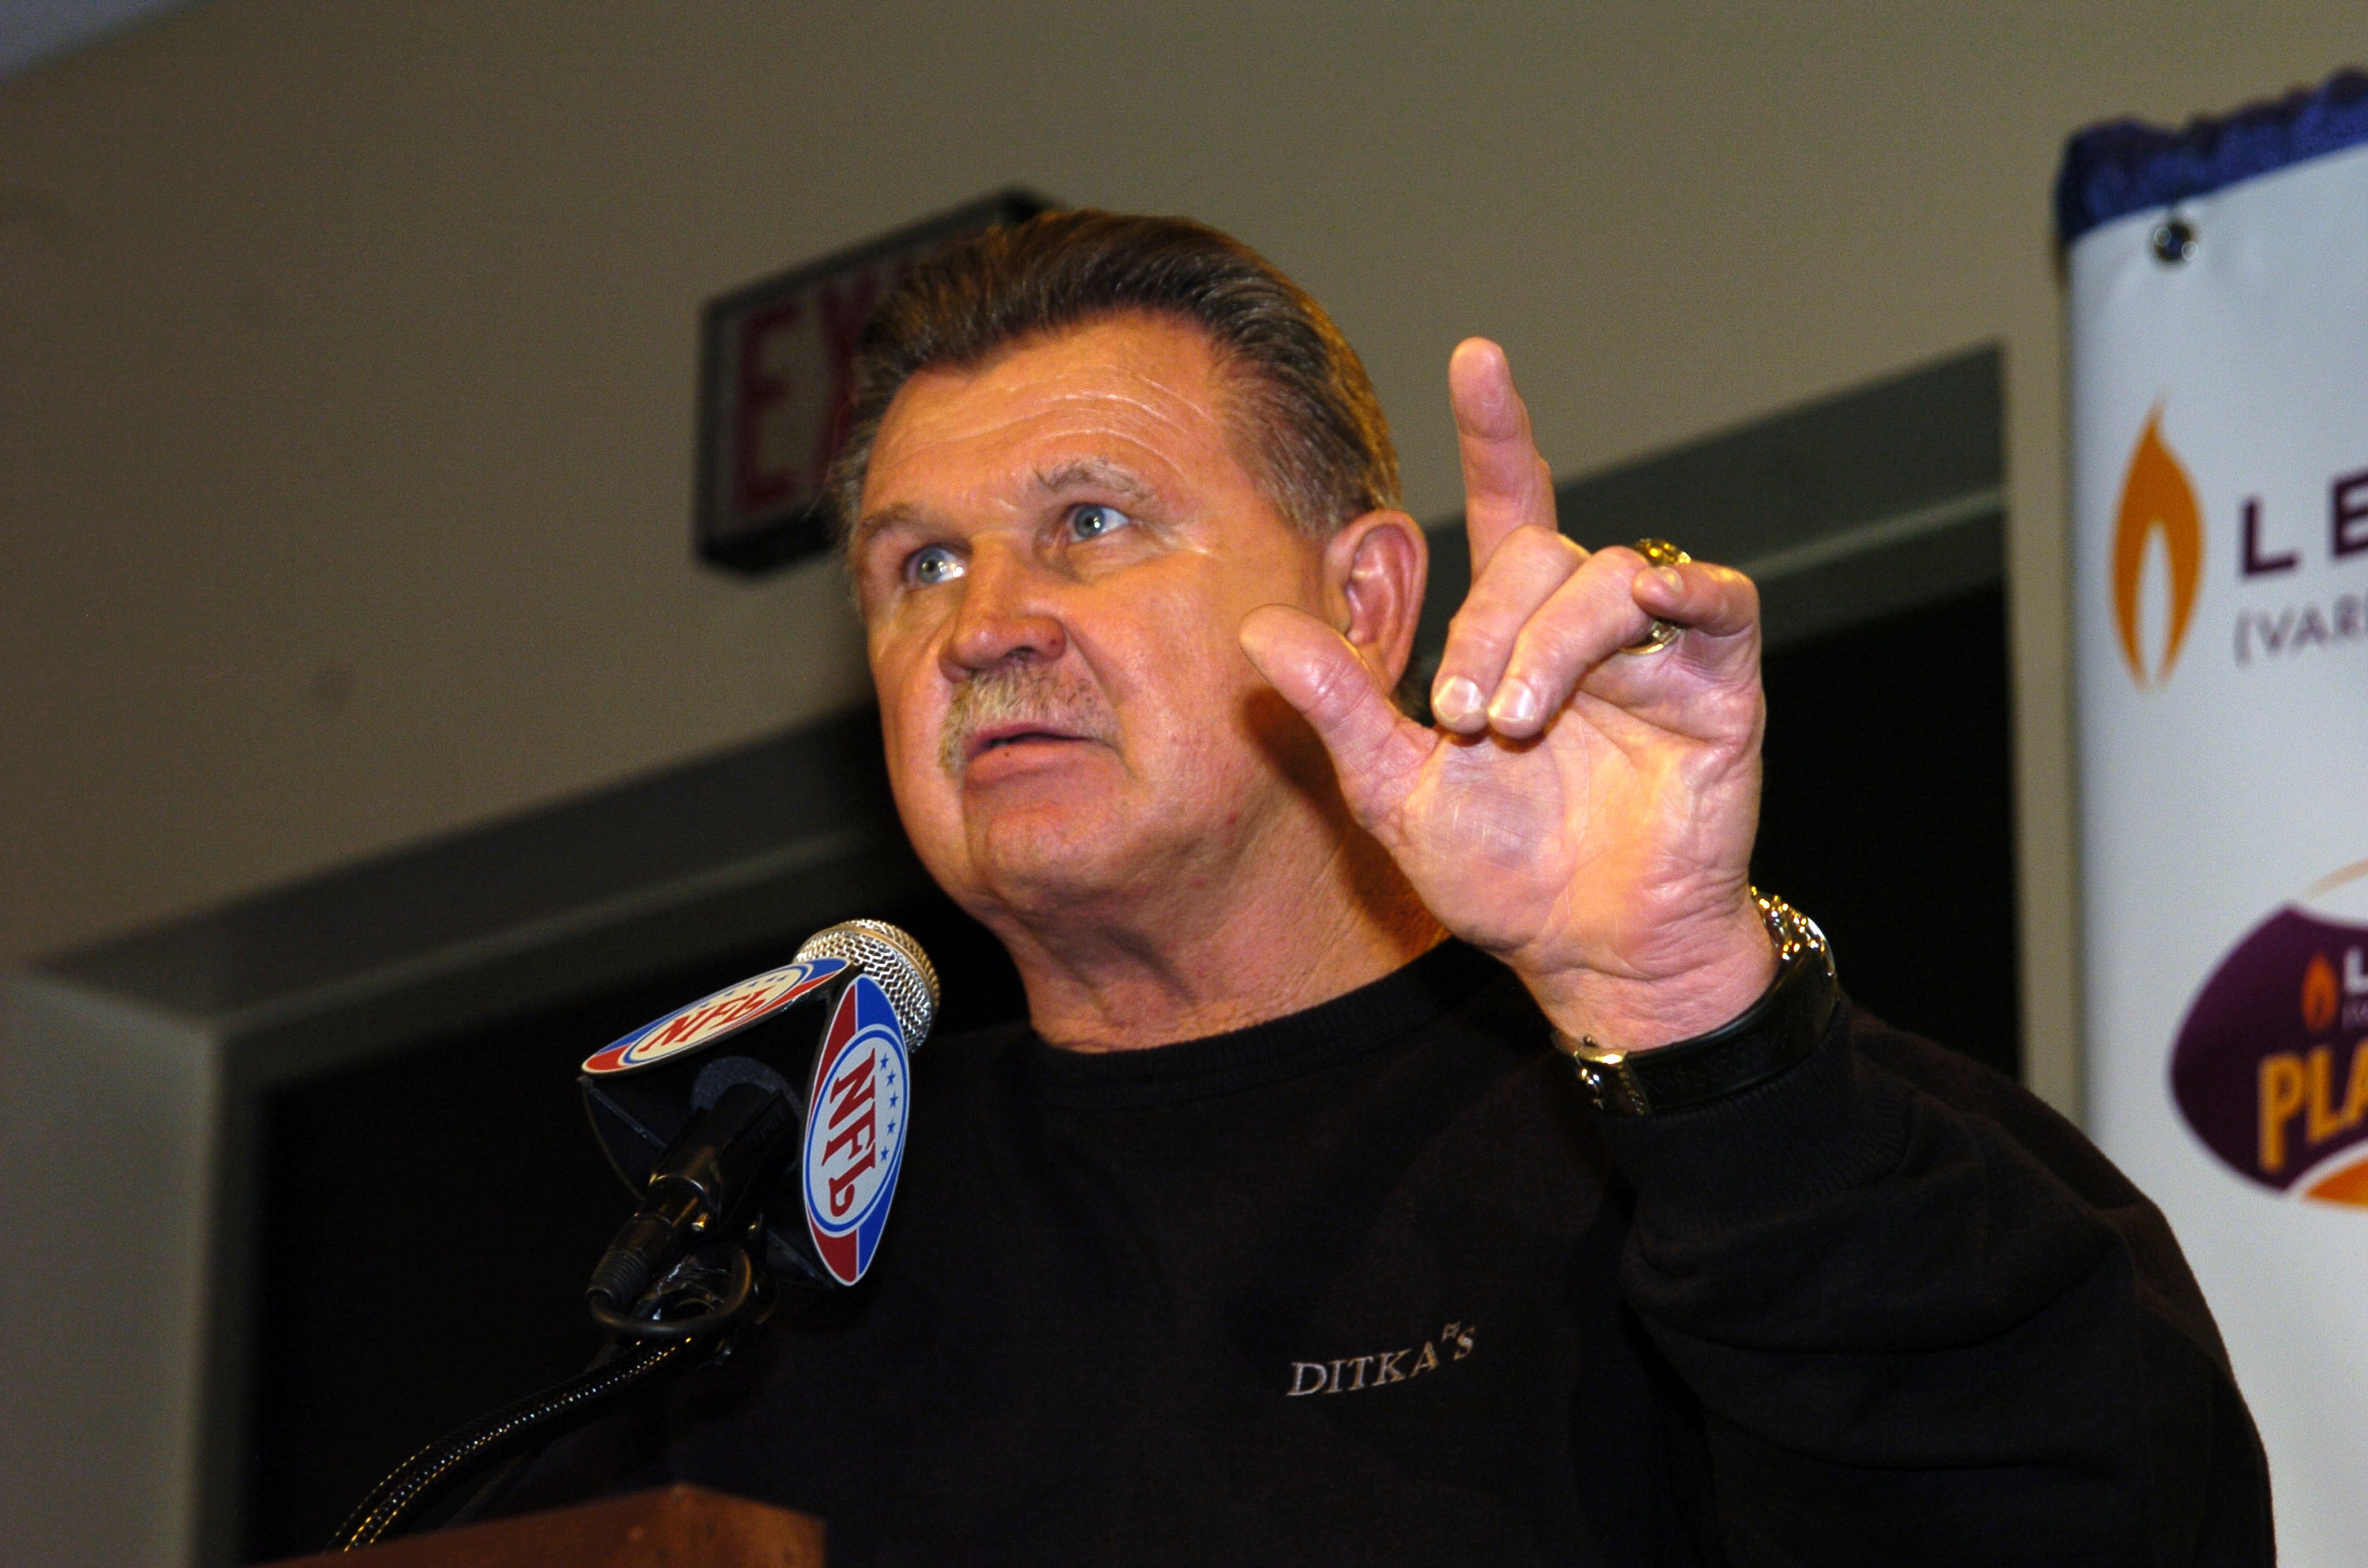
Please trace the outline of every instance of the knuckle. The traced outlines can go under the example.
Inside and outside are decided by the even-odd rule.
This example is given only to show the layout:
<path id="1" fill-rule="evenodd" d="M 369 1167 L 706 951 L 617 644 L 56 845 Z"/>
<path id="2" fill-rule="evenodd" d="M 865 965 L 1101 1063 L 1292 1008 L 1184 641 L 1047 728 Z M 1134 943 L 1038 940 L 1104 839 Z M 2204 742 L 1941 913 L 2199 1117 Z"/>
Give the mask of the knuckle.
<path id="1" fill-rule="evenodd" d="M 1570 680 L 1577 667 L 1586 662 L 1592 648 L 1586 619 L 1575 613 L 1542 614 L 1525 631 L 1512 662 L 1515 671 L 1539 684 L 1559 684 Z"/>
<path id="2" fill-rule="evenodd" d="M 1633 604 L 1632 585 L 1645 563 L 1642 558 L 1624 547 L 1608 547 L 1594 553 L 1573 583 L 1574 595 L 1596 608 L 1597 614 L 1611 608 L 1625 608 Z"/>
<path id="3" fill-rule="evenodd" d="M 1499 649 L 1509 640 L 1502 616 L 1487 606 L 1468 602 L 1453 614 L 1449 624 L 1446 658 L 1450 660 L 1488 653 Z"/>
<path id="4" fill-rule="evenodd" d="M 1601 563 L 1601 571 L 1607 574 L 1615 574 L 1622 584 L 1633 578 L 1635 574 L 1650 564 L 1641 553 L 1627 544 L 1611 544 L 1600 548 L 1594 553 L 1593 560 Z"/>
<path id="5" fill-rule="evenodd" d="M 1328 665 L 1313 675 L 1308 687 L 1309 700 L 1307 706 L 1308 717 L 1319 722 L 1330 722 L 1344 715 L 1353 705 L 1353 692 L 1339 667 Z"/>
<path id="6" fill-rule="evenodd" d="M 1542 522 L 1526 522 L 1511 531 L 1500 546 L 1500 551 L 1510 551 L 1508 561 L 1531 567 L 1571 567 L 1586 561 L 1588 553 L 1559 529 Z"/>

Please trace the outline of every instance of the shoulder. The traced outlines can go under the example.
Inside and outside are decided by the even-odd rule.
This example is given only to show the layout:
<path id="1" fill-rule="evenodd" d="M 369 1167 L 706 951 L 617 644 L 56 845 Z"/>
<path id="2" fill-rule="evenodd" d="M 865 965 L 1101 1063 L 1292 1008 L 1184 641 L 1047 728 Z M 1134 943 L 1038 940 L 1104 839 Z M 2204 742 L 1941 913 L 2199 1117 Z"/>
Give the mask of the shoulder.
<path id="1" fill-rule="evenodd" d="M 1965 1054 L 1891 1025 L 1862 1006 L 1851 1004 L 1848 1028 L 1851 1051 L 1869 1068 L 1896 1079 L 1957 1114 L 1990 1122 L 2095 1205 L 2143 1200 L 2135 1188 L 2077 1126 L 2022 1085 Z"/>

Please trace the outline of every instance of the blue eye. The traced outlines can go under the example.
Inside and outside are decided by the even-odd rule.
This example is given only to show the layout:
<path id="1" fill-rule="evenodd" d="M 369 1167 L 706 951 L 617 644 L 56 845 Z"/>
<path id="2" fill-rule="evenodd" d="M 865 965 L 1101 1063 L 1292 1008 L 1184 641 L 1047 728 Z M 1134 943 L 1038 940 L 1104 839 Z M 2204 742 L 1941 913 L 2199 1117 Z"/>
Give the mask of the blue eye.
<path id="1" fill-rule="evenodd" d="M 943 545 L 929 545 L 916 551 L 905 561 L 905 574 L 908 581 L 920 585 L 935 585 L 960 577 L 964 572 L 963 562 L 953 551 Z"/>
<path id="2" fill-rule="evenodd" d="M 1081 540 L 1099 538 L 1131 524 L 1134 519 L 1114 507 L 1100 504 L 1084 504 L 1073 508 L 1069 517 L 1069 526 L 1072 536 Z"/>

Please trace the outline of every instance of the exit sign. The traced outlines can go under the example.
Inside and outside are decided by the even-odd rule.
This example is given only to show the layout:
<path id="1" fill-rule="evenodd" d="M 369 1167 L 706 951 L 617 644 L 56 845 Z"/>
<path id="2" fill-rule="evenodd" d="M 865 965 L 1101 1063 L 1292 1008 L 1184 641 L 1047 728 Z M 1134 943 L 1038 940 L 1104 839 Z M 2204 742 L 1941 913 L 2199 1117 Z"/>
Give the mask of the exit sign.
<path id="1" fill-rule="evenodd" d="M 913 265 L 960 237 L 1046 211 L 1052 203 L 1015 188 L 740 290 L 710 302 L 702 312 L 696 546 L 700 560 L 751 575 L 774 570 L 830 548 L 831 520 L 825 478 L 845 436 L 857 339 L 870 311 Z"/>

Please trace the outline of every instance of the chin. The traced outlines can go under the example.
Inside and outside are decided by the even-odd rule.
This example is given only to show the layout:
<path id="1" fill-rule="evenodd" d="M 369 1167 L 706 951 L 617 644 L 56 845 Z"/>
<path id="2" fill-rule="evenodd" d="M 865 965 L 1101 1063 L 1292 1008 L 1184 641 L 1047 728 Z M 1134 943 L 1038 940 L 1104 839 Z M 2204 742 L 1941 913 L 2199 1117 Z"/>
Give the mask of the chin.
<path id="1" fill-rule="evenodd" d="M 975 824 L 968 835 L 959 881 L 966 892 L 956 897 L 984 921 L 997 913 L 1028 925 L 1090 920 L 1098 925 L 1127 925 L 1179 881 L 1178 846 L 1124 819 L 1105 798 L 1080 811 L 1046 803 L 996 813 L 992 821 Z"/>
<path id="2" fill-rule="evenodd" d="M 1090 895 L 1129 880 L 1125 872 L 1142 864 L 1140 848 L 1131 855 L 1106 812 L 1092 813 L 1041 806 L 1001 814 L 971 835 L 969 858 L 974 880 L 998 893 L 1024 894 L 1029 889 L 1043 890 L 1046 896 L 1066 899 Z"/>

